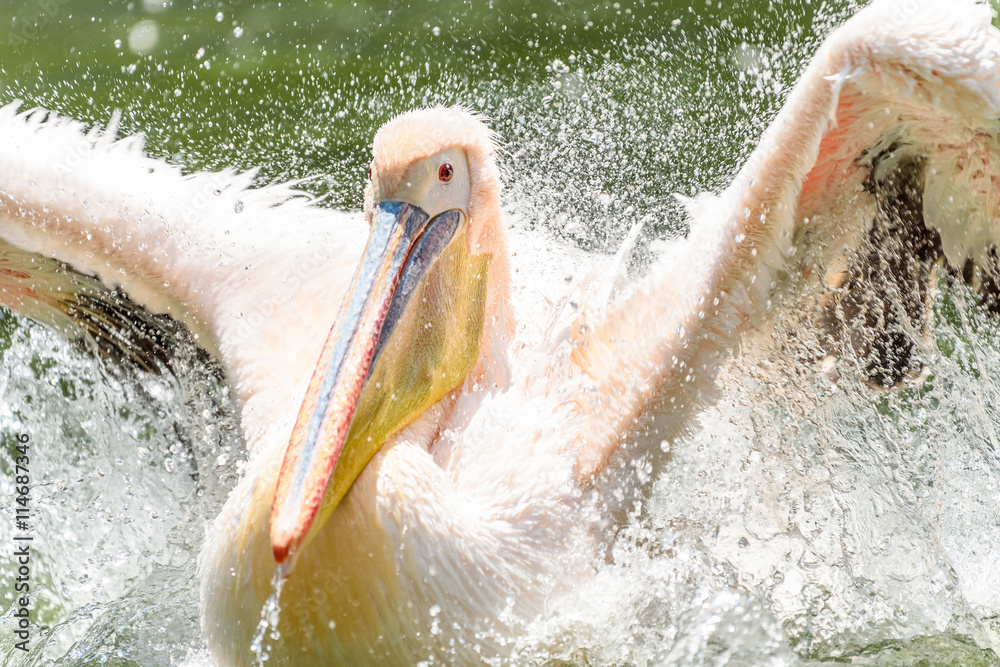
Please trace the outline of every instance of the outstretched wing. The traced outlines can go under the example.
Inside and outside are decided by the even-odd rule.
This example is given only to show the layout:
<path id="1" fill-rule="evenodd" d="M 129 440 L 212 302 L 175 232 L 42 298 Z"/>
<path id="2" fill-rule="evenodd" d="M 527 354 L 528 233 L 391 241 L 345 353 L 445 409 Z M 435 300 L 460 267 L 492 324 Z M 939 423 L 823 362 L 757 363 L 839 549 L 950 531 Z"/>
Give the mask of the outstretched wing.
<path id="1" fill-rule="evenodd" d="M 980 289 L 989 305 L 995 305 L 998 268 L 996 250 L 1000 240 L 1000 40 L 991 25 L 988 6 L 969 3 L 922 3 L 882 2 L 861 13 L 831 40 L 830 55 L 841 59 L 841 71 L 826 74 L 836 93 L 835 112 L 799 194 L 797 228 L 801 246 L 820 256 L 831 290 L 821 316 L 831 353 L 845 345 L 854 348 L 870 381 L 891 386 L 920 364 L 914 357 L 913 335 L 925 327 L 927 297 L 933 269 L 938 264 Z"/>
<path id="2" fill-rule="evenodd" d="M 114 129 L 86 131 L 81 124 L 40 111 L 18 113 L 16 104 L 0 109 L 0 253 L 0 302 L 75 338 L 82 336 L 110 356 L 122 354 L 151 367 L 165 352 L 154 344 L 136 343 L 153 337 L 131 335 L 130 329 L 145 327 L 129 312 L 122 295 L 154 314 L 164 314 L 186 325 L 201 346 L 219 358 L 243 411 L 243 423 L 252 444 L 266 429 L 291 429 L 282 420 L 293 416 L 368 234 L 360 215 L 351 216 L 317 208 L 306 195 L 287 186 L 252 189 L 253 173 L 218 172 L 184 176 L 179 168 L 145 157 L 140 136 L 116 140 Z"/>
<path id="3" fill-rule="evenodd" d="M 1000 35 L 991 25 L 989 6 L 969 0 L 877 0 L 828 37 L 789 96 L 787 103 L 731 186 L 719 197 L 702 198 L 694 209 L 691 236 L 673 247 L 644 284 L 604 322 L 580 334 L 572 360 L 593 387 L 575 399 L 590 418 L 580 437 L 579 471 L 585 479 L 603 467 L 620 442 L 618 434 L 632 432 L 643 417 L 660 439 L 675 438 L 688 427 L 720 362 L 737 344 L 741 333 L 765 311 L 769 295 L 790 269 L 798 273 L 824 269 L 834 290 L 824 319 L 833 339 L 845 340 L 869 358 L 869 378 L 888 385 L 906 371 L 908 353 L 898 332 L 921 319 L 928 271 L 942 257 L 954 272 L 986 288 L 997 280 L 1000 233 Z M 902 309 L 885 303 L 885 296 L 901 296 Z M 886 335 L 865 338 L 873 329 Z"/>

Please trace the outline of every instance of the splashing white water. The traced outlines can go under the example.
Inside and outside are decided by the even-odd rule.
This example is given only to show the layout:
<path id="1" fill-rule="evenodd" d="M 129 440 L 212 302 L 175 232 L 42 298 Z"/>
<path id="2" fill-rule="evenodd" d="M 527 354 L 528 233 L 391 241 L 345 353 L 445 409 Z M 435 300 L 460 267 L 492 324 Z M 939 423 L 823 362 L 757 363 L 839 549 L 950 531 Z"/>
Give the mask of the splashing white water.
<path id="1" fill-rule="evenodd" d="M 136 376 L 103 368 L 100 362 L 37 325 L 20 322 L 4 312 L 0 324 L 13 337 L 0 369 L 0 433 L 5 444 L 18 432 L 30 435 L 31 502 L 28 533 L 33 537 L 30 570 L 31 606 L 37 620 L 26 655 L 14 648 L 11 632 L 2 633 L 6 665 L 86 664 L 122 655 L 141 665 L 176 663 L 198 645 L 196 558 L 207 520 L 217 513 L 245 458 L 231 404 L 216 376 L 198 357 L 177 360 L 177 375 Z M 12 545 L 14 531 L 12 458 L 4 447 L 0 493 L 3 502 L 0 541 Z M 13 593 L 17 564 L 8 548 L 0 558 L 0 588 Z M 0 620 L 3 628 L 13 628 L 12 605 Z"/>

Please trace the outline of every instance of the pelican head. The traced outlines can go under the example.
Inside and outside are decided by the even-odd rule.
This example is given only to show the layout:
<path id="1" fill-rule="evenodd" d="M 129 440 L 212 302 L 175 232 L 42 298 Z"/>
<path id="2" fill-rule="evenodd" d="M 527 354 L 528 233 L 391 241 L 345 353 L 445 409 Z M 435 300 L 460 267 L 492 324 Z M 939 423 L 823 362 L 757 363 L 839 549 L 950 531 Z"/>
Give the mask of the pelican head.
<path id="1" fill-rule="evenodd" d="M 283 563 L 298 551 L 325 522 L 372 457 L 390 437 L 466 381 L 467 376 L 479 381 L 490 362 L 494 336 L 510 326 L 503 316 L 508 271 L 500 215 L 500 183 L 492 133 L 477 117 L 460 109 L 436 108 L 408 112 L 389 121 L 375 136 L 364 214 L 371 229 L 366 248 L 314 371 L 281 466 L 271 512 L 271 543 L 276 562 Z"/>

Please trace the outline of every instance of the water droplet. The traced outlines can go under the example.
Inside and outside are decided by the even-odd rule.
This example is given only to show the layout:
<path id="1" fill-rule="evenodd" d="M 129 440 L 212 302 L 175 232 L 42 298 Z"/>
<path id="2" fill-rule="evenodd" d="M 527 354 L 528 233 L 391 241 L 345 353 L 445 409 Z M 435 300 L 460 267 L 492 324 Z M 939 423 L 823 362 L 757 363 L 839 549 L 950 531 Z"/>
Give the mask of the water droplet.
<path id="1" fill-rule="evenodd" d="M 222 12 L 218 12 L 215 17 L 216 22 L 220 22 L 224 19 L 224 15 Z"/>
<path id="2" fill-rule="evenodd" d="M 167 8 L 172 5 L 172 0 L 142 0 L 143 10 L 149 13 L 161 13 Z"/>
<path id="3" fill-rule="evenodd" d="M 149 20 L 144 20 L 135 24 L 129 32 L 128 39 L 128 44 L 129 48 L 133 53 L 144 54 L 154 49 L 159 40 L 159 30 L 158 25 L 155 21 Z"/>
<path id="4" fill-rule="evenodd" d="M 244 204 L 242 200 L 238 200 L 234 205 L 234 209 L 235 213 L 239 214 L 243 212 L 244 210 Z"/>
<path id="5" fill-rule="evenodd" d="M 233 31 L 234 37 L 238 38 L 242 36 L 244 32 L 242 27 L 236 26 Z"/>
<path id="6" fill-rule="evenodd" d="M 195 56 L 196 60 L 199 60 L 203 58 L 205 54 L 205 49 L 203 48 L 199 48 Z"/>
<path id="7" fill-rule="evenodd" d="M 430 608 L 429 612 L 432 618 L 433 617 L 437 617 L 441 612 L 441 607 L 438 605 L 434 605 Z"/>
<path id="8" fill-rule="evenodd" d="M 435 36 L 440 36 L 441 32 L 441 31 L 440 27 L 436 26 L 432 28 L 432 34 Z"/>

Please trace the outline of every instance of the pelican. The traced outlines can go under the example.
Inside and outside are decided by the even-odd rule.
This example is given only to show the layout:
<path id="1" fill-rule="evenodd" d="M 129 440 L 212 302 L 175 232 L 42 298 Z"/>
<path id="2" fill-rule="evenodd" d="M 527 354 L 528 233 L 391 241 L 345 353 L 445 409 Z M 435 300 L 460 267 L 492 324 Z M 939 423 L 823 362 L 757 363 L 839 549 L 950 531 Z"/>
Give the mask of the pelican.
<path id="1" fill-rule="evenodd" d="M 748 330 L 765 324 L 771 295 L 818 285 L 827 292 L 815 322 L 828 329 L 831 351 L 854 349 L 877 384 L 893 384 L 912 367 L 911 351 L 895 324 L 923 325 L 923 295 L 933 268 L 942 266 L 990 294 L 998 275 L 996 248 L 1000 240 L 1000 38 L 983 3 L 877 1 L 836 30 L 823 44 L 741 172 L 721 195 L 700 197 L 692 206 L 691 235 L 671 243 L 645 277 L 608 305 L 578 311 L 567 334 L 541 334 L 522 323 L 540 314 L 520 309 L 517 297 L 529 291 L 510 269 L 494 137 L 478 117 L 455 107 L 414 110 L 388 121 L 375 136 L 363 220 L 322 209 L 289 186 L 251 189 L 252 174 L 219 173 L 182 177 L 176 168 L 143 156 L 140 138 L 121 139 L 39 111 L 0 110 L 0 288 L 0 302 L 114 356 L 124 355 L 155 368 L 160 350 L 136 343 L 128 310 L 107 305 L 123 293 L 137 307 L 178 320 L 221 365 L 238 404 L 250 463 L 206 537 L 199 562 L 202 631 L 217 663 L 245 666 L 266 653 L 271 665 L 465 663 L 499 662 L 552 600 L 592 576 L 612 498 L 633 482 L 620 471 L 632 460 L 655 459 L 660 443 L 682 437 L 708 399 L 716 371 Z M 882 305 L 892 294 L 915 306 L 899 312 Z"/>

